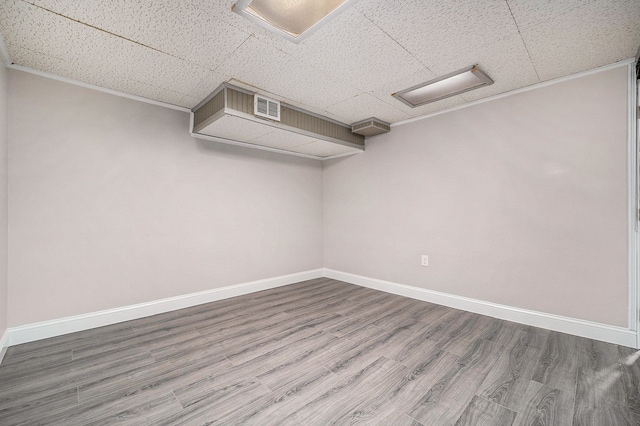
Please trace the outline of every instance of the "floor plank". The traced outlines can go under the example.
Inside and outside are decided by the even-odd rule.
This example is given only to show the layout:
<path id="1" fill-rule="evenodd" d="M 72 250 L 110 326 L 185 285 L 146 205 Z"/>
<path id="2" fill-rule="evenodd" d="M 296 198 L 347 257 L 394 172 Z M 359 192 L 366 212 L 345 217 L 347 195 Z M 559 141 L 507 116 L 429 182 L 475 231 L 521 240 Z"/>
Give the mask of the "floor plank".
<path id="1" fill-rule="evenodd" d="M 239 410 L 219 419 L 220 424 L 264 425 L 269 424 L 280 424 L 291 412 L 297 412 L 320 394 L 338 384 L 338 378 L 325 368 L 321 367 L 316 367 L 282 386 L 278 387 L 271 393 L 243 407 Z"/>
<path id="2" fill-rule="evenodd" d="M 640 425 L 640 351 L 491 318 L 332 280 L 321 278 L 100 328 L 10 347 L 0 367 L 0 425 L 35 424 L 81 425 L 142 424 L 167 425 L 220 424 L 291 425 L 354 424 L 423 426 L 428 425 Z"/>
<path id="3" fill-rule="evenodd" d="M 494 366 L 478 389 L 477 395 L 513 410 L 517 410 L 525 394 L 537 367 L 537 362 L 540 356 L 540 350 L 530 344 L 536 337 L 525 331 L 516 330 L 511 341 L 507 343 Z"/>
<path id="4" fill-rule="evenodd" d="M 579 358 L 578 344 L 581 338 L 556 332 L 550 332 L 542 351 L 538 365 L 533 377 L 534 380 L 542 384 L 571 393 L 575 392 L 576 387 Z"/>
<path id="5" fill-rule="evenodd" d="M 455 426 L 511 426 L 515 420 L 516 412 L 483 398 L 475 395 L 472 400 L 456 423 Z"/>
<path id="6" fill-rule="evenodd" d="M 573 394 L 547 386 L 535 381 L 530 381 L 526 394 L 522 400 L 522 404 L 513 425 L 572 425 L 574 400 Z"/>
<path id="7" fill-rule="evenodd" d="M 496 362 L 500 351 L 499 346 L 491 342 L 481 339 L 477 339 L 449 370 L 444 373 L 433 387 L 414 405 L 408 414 L 413 418 L 424 424 L 452 424 L 456 422 L 474 396 L 475 392 L 482 383 Z"/>

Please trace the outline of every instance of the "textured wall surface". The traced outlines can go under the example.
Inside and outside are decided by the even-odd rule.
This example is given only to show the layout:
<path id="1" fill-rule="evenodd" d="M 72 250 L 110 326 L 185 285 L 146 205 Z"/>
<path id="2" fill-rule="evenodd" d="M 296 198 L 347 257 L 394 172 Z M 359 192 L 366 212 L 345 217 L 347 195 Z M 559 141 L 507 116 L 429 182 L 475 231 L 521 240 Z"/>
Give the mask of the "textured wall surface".
<path id="1" fill-rule="evenodd" d="M 317 161 L 218 144 L 189 137 L 188 114 L 98 92 L 16 71 L 10 71 L 9 86 L 10 126 L 9 139 L 9 234 L 10 254 L 9 327 L 117 307 L 288 274 L 322 267 L 322 165 Z"/>
<path id="2" fill-rule="evenodd" d="M 365 154 L 324 162 L 324 263 L 327 268 L 497 303 L 620 326 L 627 326 L 628 295 L 627 274 L 627 66 L 623 66 L 392 128 L 392 132 L 368 140 Z M 420 266 L 420 255 L 429 254 L 429 267 Z"/>

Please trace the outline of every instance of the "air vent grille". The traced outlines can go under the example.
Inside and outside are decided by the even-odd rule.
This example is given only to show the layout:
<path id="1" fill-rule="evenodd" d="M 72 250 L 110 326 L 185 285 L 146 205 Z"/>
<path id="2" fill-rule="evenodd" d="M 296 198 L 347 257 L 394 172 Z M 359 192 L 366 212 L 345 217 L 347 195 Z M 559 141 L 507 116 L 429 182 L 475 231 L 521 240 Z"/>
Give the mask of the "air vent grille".
<path id="1" fill-rule="evenodd" d="M 371 118 L 357 122 L 352 124 L 352 132 L 360 135 L 367 136 L 374 136 L 380 134 L 389 132 L 391 128 L 389 124 L 372 116 Z"/>
<path id="2" fill-rule="evenodd" d="M 357 125 L 353 125 L 352 127 L 352 131 L 355 132 L 356 132 L 361 129 L 371 126 L 375 125 L 374 124 L 372 120 L 368 120 L 364 122 Z"/>
<path id="3" fill-rule="evenodd" d="M 254 114 L 257 116 L 268 118 L 273 120 L 280 121 L 280 102 L 266 98 L 256 94 L 254 97 Z"/>

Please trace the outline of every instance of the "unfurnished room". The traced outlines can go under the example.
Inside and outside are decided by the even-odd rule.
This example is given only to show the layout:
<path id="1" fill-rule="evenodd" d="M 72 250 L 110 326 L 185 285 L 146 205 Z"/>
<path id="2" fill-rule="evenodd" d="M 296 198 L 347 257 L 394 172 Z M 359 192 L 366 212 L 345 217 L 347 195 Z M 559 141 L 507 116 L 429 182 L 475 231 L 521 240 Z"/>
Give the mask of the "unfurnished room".
<path id="1" fill-rule="evenodd" d="M 640 350 L 638 84 L 640 69 L 640 0 L 0 0 L 0 426 L 7 425 L 458 425 L 640 425 Z"/>

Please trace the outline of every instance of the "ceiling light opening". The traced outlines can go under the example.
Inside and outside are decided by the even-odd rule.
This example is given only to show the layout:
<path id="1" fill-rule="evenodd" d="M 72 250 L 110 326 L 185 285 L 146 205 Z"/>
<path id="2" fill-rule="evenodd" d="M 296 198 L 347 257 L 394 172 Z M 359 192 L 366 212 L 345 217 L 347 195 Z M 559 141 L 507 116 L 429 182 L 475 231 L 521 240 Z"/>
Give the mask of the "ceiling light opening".
<path id="1" fill-rule="evenodd" d="M 485 86 L 493 84 L 493 80 L 479 69 L 476 64 L 425 83 L 420 84 L 398 92 L 391 95 L 411 107 L 415 107 L 434 102 Z"/>
<path id="2" fill-rule="evenodd" d="M 293 42 L 299 42 L 339 13 L 356 0 L 326 0 L 322 1 L 312 0 L 239 0 L 233 5 L 232 10 L 259 25 L 276 33 Z"/>

